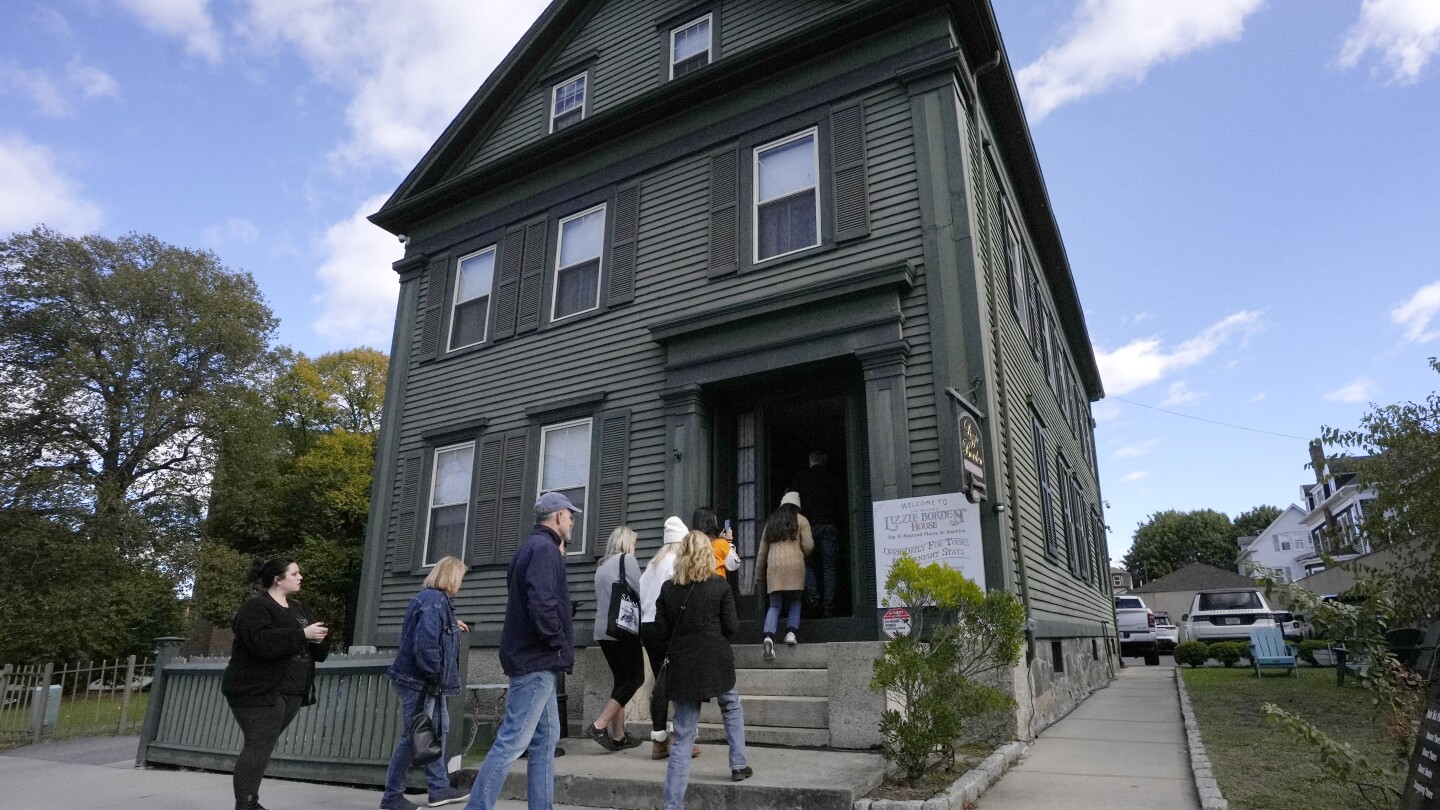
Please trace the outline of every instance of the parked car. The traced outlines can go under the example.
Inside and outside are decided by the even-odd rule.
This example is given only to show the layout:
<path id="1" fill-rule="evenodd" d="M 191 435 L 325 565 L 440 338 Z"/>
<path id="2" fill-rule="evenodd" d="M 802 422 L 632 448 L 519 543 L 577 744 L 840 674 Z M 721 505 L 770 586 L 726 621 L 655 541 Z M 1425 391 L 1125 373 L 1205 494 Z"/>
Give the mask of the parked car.
<path id="1" fill-rule="evenodd" d="M 1147 665 L 1159 665 L 1159 648 L 1157 640 L 1155 615 L 1151 612 L 1140 597 L 1131 595 L 1115 596 L 1115 607 L 1121 656 L 1143 656 Z"/>
<path id="2" fill-rule="evenodd" d="M 1166 612 L 1155 612 L 1157 644 L 1159 651 L 1163 653 L 1172 653 L 1178 641 L 1178 629 Z"/>
<path id="3" fill-rule="evenodd" d="M 1249 642 L 1253 629 L 1277 626 L 1274 614 L 1258 588 L 1231 588 L 1199 591 L 1193 599 L 1190 612 L 1182 616 L 1184 636 L 1187 641 L 1199 641 L 1207 643 L 1232 640 Z"/>
<path id="4" fill-rule="evenodd" d="M 1299 642 L 1310 638 L 1313 634 L 1313 630 L 1303 615 L 1296 615 L 1286 611 L 1274 613 L 1274 620 L 1281 629 L 1284 637 L 1287 641 Z"/>

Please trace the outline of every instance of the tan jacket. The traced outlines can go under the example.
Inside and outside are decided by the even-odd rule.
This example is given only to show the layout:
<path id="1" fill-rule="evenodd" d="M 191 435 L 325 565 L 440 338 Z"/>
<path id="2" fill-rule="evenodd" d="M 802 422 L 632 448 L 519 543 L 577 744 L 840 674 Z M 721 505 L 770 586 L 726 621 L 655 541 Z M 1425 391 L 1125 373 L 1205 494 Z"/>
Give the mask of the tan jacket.
<path id="1" fill-rule="evenodd" d="M 805 577 L 805 559 L 813 550 L 814 542 L 809 521 L 802 515 L 796 515 L 800 531 L 800 541 L 788 541 L 770 542 L 768 537 L 763 537 L 757 560 L 757 569 L 764 578 L 767 593 L 782 591 L 799 591 L 804 589 Z"/>

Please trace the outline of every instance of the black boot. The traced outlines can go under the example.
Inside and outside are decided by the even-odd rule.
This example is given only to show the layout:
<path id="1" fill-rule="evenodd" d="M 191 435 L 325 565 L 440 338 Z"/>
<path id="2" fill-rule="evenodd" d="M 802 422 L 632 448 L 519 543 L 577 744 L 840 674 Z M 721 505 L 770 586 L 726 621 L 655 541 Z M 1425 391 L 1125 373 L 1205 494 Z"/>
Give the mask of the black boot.
<path id="1" fill-rule="evenodd" d="M 236 800 L 236 810 L 266 810 L 259 802 L 257 795 L 249 795 L 251 796 L 242 797 Z"/>

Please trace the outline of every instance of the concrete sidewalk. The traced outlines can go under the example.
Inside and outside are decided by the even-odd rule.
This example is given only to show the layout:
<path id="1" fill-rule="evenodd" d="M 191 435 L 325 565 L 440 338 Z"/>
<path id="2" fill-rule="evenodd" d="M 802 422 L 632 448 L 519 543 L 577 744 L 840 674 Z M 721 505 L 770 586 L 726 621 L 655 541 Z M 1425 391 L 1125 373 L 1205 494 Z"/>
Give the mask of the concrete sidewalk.
<path id="1" fill-rule="evenodd" d="M 980 798 L 979 810 L 1032 810 L 1039 807 L 1062 806 L 1070 810 L 1197 810 L 1201 807 L 1190 769 L 1172 659 L 1161 659 L 1167 666 L 1127 665 L 1112 685 L 1093 694 L 1064 719 L 1044 731 L 1032 744 L 1029 754 Z"/>

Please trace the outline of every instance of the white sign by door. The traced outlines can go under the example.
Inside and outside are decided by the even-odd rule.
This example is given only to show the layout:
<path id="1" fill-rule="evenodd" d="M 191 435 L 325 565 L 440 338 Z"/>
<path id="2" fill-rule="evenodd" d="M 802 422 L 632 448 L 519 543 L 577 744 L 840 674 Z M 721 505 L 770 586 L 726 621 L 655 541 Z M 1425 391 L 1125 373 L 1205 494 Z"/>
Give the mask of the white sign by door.
<path id="1" fill-rule="evenodd" d="M 963 494 L 954 493 L 874 502 L 872 506 L 877 597 L 877 604 L 884 605 L 885 584 L 894 560 L 902 554 L 907 554 L 922 565 L 938 561 L 960 571 L 985 590 L 984 558 L 978 505 L 970 502 Z"/>

